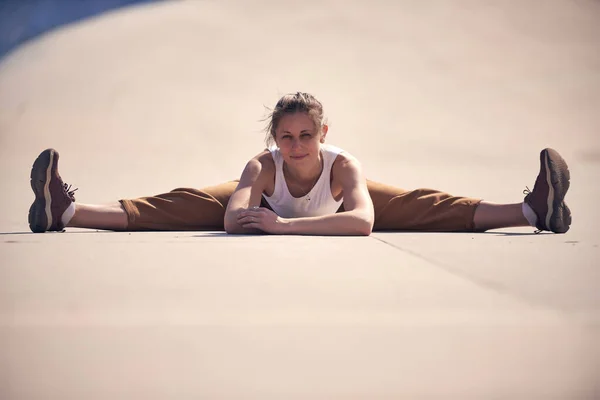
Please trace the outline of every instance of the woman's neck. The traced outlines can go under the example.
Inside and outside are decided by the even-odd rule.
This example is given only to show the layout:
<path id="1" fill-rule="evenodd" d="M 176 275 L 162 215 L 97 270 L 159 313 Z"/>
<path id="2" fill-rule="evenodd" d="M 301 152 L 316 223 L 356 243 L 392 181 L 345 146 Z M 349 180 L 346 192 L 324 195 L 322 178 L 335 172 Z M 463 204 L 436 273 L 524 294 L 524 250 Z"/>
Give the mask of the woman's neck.
<path id="1" fill-rule="evenodd" d="M 284 162 L 284 171 L 287 178 L 290 178 L 295 182 L 299 184 L 314 184 L 322 172 L 323 166 L 322 157 L 320 153 L 315 164 L 309 168 L 303 170 L 299 169 L 295 169 L 288 164 Z"/>

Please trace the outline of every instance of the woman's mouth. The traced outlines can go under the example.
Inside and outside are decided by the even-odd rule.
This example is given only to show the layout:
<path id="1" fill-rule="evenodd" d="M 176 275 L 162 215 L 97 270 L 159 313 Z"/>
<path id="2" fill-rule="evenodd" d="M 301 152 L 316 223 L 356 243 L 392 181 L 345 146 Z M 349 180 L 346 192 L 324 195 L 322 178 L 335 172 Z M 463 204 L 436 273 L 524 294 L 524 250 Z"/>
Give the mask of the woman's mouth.
<path id="1" fill-rule="evenodd" d="M 294 160 L 300 160 L 308 156 L 306 153 L 305 155 L 297 156 L 290 156 L 290 158 L 292 158 Z"/>

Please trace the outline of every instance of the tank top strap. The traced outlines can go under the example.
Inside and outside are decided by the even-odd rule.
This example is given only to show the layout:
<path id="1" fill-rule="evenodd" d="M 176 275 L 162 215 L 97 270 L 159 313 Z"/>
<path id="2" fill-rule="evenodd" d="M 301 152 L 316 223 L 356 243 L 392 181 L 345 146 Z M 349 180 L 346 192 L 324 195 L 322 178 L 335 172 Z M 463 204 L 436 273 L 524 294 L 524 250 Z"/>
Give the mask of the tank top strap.
<path id="1" fill-rule="evenodd" d="M 283 194 L 283 185 L 285 185 L 285 180 L 283 172 L 283 158 L 281 155 L 279 148 L 274 145 L 268 149 L 271 153 L 275 166 L 275 185 L 274 192 L 279 195 Z"/>
<path id="2" fill-rule="evenodd" d="M 336 159 L 339 154 L 343 152 L 342 149 L 331 145 L 327 145 L 323 144 L 321 147 L 324 160 L 324 171 L 331 172 L 332 166 Z"/>

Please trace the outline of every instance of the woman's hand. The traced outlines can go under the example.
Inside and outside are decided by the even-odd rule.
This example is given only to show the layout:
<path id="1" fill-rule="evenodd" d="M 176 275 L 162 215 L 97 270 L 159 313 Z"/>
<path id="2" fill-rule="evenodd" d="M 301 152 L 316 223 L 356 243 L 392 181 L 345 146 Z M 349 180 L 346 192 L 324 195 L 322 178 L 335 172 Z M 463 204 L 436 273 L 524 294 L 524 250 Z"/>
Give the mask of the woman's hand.
<path id="1" fill-rule="evenodd" d="M 264 232 L 274 234 L 283 234 L 287 222 L 285 219 L 280 217 L 275 213 L 267 208 L 259 207 L 253 207 L 243 211 L 238 214 L 237 221 L 243 228 L 258 229 Z"/>

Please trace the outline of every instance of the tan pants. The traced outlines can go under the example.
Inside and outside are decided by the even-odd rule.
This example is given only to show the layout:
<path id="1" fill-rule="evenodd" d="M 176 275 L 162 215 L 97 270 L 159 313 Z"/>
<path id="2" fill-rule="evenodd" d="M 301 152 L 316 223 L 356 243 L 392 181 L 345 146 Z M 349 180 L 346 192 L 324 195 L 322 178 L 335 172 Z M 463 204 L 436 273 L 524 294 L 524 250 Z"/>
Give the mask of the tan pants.
<path id="1" fill-rule="evenodd" d="M 368 189 L 374 204 L 375 216 L 374 231 L 399 231 L 403 230 L 422 231 L 474 231 L 473 219 L 475 211 L 481 200 L 473 198 L 457 197 L 431 189 L 420 189 L 408 191 L 368 180 Z M 129 224 L 126 230 L 167 230 L 224 230 L 224 214 L 230 197 L 236 188 L 238 181 L 231 181 L 220 185 L 201 189 L 179 188 L 167 193 L 149 197 L 120 200 L 128 216 Z M 261 206 L 270 208 L 263 198 Z"/>

